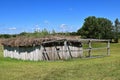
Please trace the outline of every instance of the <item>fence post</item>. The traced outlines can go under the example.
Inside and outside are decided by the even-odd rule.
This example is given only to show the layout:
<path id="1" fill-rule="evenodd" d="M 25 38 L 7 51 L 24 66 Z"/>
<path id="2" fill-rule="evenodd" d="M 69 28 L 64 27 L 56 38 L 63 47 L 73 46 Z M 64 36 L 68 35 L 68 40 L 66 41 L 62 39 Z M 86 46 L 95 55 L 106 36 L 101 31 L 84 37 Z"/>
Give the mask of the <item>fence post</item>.
<path id="1" fill-rule="evenodd" d="M 64 48 L 65 52 L 64 50 L 65 54 L 66 60 L 68 58 L 72 58 L 71 51 L 67 42 L 67 40 L 65 40 L 64 43 Z"/>
<path id="2" fill-rule="evenodd" d="M 88 43 L 89 45 L 88 56 L 89 58 L 91 56 L 91 52 L 92 48 L 91 44 L 91 40 L 90 39 Z"/>
<path id="3" fill-rule="evenodd" d="M 65 39 L 64 44 L 64 49 L 63 50 L 64 54 L 63 55 L 66 60 L 68 56 L 67 55 L 67 41 Z"/>
<path id="4" fill-rule="evenodd" d="M 107 50 L 107 55 L 110 55 L 110 41 L 108 39 Z"/>

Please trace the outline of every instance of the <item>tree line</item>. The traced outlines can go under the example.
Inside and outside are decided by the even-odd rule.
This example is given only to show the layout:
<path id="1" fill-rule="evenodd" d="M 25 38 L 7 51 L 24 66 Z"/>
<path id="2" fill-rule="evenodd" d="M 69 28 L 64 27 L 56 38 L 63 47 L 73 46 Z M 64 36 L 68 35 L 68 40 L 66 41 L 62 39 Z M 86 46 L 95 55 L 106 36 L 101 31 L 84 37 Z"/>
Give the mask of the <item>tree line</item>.
<path id="1" fill-rule="evenodd" d="M 110 20 L 106 18 L 102 18 L 98 17 L 98 18 L 94 16 L 90 16 L 85 19 L 84 20 L 83 26 L 76 32 L 84 38 L 90 38 L 105 39 L 114 39 L 115 42 L 118 42 L 120 31 L 120 23 L 118 19 L 118 17 L 114 22 L 114 26 L 113 24 Z"/>
<path id="2" fill-rule="evenodd" d="M 118 40 L 120 36 L 120 22 L 117 17 L 116 19 L 113 24 L 112 21 L 106 18 L 97 17 L 93 16 L 90 16 L 86 18 L 85 17 L 84 22 L 80 29 L 79 29 L 75 32 L 57 32 L 54 30 L 51 31 L 53 32 L 50 32 L 46 29 L 41 30 L 43 31 L 34 31 L 33 33 L 27 32 L 23 32 L 19 34 L 12 34 L 14 35 L 6 34 L 2 34 L 1 33 L 0 38 L 8 38 L 20 36 L 35 37 L 42 37 L 48 35 L 52 35 L 50 34 L 54 35 L 58 34 L 63 35 L 78 35 L 82 37 L 83 38 L 87 38 L 102 39 L 112 39 L 116 42 L 118 42 Z"/>

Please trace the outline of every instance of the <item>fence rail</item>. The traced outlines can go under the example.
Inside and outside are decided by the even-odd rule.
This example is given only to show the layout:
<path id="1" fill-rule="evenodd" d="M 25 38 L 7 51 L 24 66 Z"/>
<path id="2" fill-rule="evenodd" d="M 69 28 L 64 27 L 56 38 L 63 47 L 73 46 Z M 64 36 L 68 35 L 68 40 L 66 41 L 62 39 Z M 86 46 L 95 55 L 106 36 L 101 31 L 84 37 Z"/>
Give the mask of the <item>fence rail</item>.
<path id="1" fill-rule="evenodd" d="M 98 39 L 82 39 L 78 40 L 82 42 L 83 43 L 84 43 L 88 45 L 88 48 L 83 49 L 83 51 L 88 51 L 88 55 L 90 58 L 92 51 L 92 50 L 96 50 L 107 49 L 107 55 L 110 55 L 110 40 L 106 40 Z M 106 45 L 108 46 L 104 47 L 93 48 L 91 43 L 95 43 L 93 42 L 103 42 L 101 43 L 106 42 L 108 44 Z"/>

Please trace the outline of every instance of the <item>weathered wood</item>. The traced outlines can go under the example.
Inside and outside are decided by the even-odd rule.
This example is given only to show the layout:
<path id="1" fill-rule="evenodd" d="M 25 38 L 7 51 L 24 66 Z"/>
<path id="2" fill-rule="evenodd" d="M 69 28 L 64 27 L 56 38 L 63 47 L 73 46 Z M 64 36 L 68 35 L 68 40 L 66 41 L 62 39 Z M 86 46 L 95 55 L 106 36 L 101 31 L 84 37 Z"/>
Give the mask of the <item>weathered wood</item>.
<path id="1" fill-rule="evenodd" d="M 92 56 L 91 55 L 92 46 L 91 45 L 91 41 L 89 39 L 89 44 L 88 42 L 89 46 L 88 57 Z"/>
<path id="2" fill-rule="evenodd" d="M 68 49 L 70 57 L 73 58 L 71 52 L 71 51 L 70 49 L 68 45 Z"/>
<path id="3" fill-rule="evenodd" d="M 74 58 L 78 57 L 82 57 L 83 55 L 83 50 L 85 51 L 82 47 L 81 41 L 77 40 L 70 40 L 64 39 L 60 39 L 60 40 L 49 41 L 43 42 L 43 45 L 39 46 L 34 46 L 27 48 L 29 47 L 18 47 L 18 49 L 14 47 L 13 48 L 8 46 L 9 50 L 6 49 L 8 48 L 4 49 L 4 56 L 7 57 L 7 56 L 13 58 L 21 59 L 26 60 L 32 60 L 36 61 L 41 60 L 50 60 L 65 59 Z M 89 40 L 89 42 L 87 42 L 89 46 L 88 49 L 85 49 L 89 52 L 88 53 L 89 58 L 91 55 L 91 51 L 97 49 L 101 49 L 99 48 L 92 48 L 91 42 L 94 40 Z M 109 50 L 110 46 L 107 46 L 107 52 L 108 50 L 107 54 L 109 54 L 110 51 Z M 101 40 L 104 41 L 106 40 Z M 55 41 L 55 43 L 53 42 Z M 62 46 L 61 44 L 62 42 Z M 50 43 L 50 47 L 49 45 Z M 59 47 L 59 51 L 58 49 Z"/>
<path id="4" fill-rule="evenodd" d="M 67 41 L 64 41 L 64 58 L 67 59 Z"/>
<path id="5" fill-rule="evenodd" d="M 87 51 L 92 50 L 90 49 L 95 50 L 106 49 L 109 47 L 101 47 L 99 48 L 91 48 L 91 49 L 89 48 L 83 50 L 83 51 Z"/>
<path id="6" fill-rule="evenodd" d="M 80 48 L 79 49 L 80 56 L 82 59 L 83 55 L 83 48 L 82 47 Z"/>
<path id="7" fill-rule="evenodd" d="M 66 39 L 60 39 L 58 40 L 46 41 L 41 44 L 44 44 L 49 43 L 60 42 L 66 41 Z"/>
<path id="8" fill-rule="evenodd" d="M 59 54 L 59 48 L 56 47 L 58 46 L 55 46 L 57 53 L 59 59 L 61 59 L 61 58 Z"/>
<path id="9" fill-rule="evenodd" d="M 107 48 L 107 55 L 110 55 L 110 41 L 108 41 Z"/>
<path id="10" fill-rule="evenodd" d="M 39 53 L 38 56 L 39 60 L 43 60 L 44 56 L 43 58 L 43 46 L 41 45 L 39 49 Z"/>
<path id="11" fill-rule="evenodd" d="M 89 47 L 87 49 L 83 49 L 83 51 L 88 51 L 88 57 L 90 57 L 92 52 L 90 51 L 94 50 L 107 49 L 107 55 L 110 55 L 110 40 L 105 40 L 93 39 L 82 39 L 81 42 L 87 44 L 88 44 Z M 92 48 L 92 47 L 91 43 L 94 42 L 92 43 L 97 42 L 107 42 L 107 47 L 102 47 L 96 48 Z"/>
<path id="12" fill-rule="evenodd" d="M 81 39 L 78 41 L 85 42 L 90 42 L 88 41 L 95 42 L 107 42 L 109 40 L 105 39 Z"/>
<path id="13" fill-rule="evenodd" d="M 50 60 L 50 59 L 47 52 L 46 51 L 45 47 L 43 47 L 44 51 L 43 50 L 43 54 L 46 60 Z"/>

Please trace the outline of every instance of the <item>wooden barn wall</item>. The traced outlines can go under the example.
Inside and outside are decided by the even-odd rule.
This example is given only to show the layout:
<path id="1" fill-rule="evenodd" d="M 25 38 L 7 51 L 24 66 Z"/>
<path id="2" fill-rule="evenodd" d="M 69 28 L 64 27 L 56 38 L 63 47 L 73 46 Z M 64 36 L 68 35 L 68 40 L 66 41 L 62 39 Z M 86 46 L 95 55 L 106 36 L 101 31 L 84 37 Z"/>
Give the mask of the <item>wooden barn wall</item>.
<path id="1" fill-rule="evenodd" d="M 40 49 L 41 51 L 40 46 L 34 47 L 14 47 L 4 46 L 4 57 L 9 57 L 18 59 L 27 60 L 35 60 L 33 61 L 43 60 L 41 58 L 41 54 L 39 53 L 41 53 Z"/>
<path id="2" fill-rule="evenodd" d="M 8 57 L 24 60 L 32 60 L 36 61 L 41 60 L 53 60 L 66 59 L 80 57 L 82 57 L 83 52 L 82 47 L 77 47 L 65 45 L 64 46 L 60 46 L 46 47 L 42 46 L 28 47 L 16 47 L 4 46 L 4 57 Z"/>

